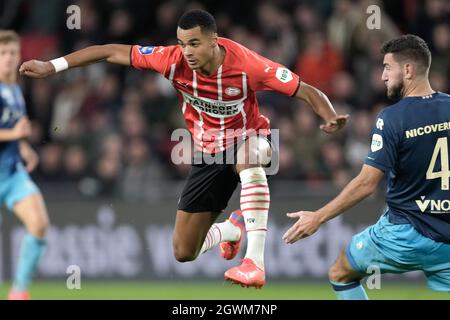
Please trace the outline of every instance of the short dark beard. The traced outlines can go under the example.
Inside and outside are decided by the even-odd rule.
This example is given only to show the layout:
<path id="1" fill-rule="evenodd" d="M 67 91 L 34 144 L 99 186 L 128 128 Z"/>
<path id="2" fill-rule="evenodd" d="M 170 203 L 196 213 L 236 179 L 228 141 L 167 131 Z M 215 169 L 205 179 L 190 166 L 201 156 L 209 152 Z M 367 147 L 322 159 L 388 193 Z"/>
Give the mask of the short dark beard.
<path id="1" fill-rule="evenodd" d="M 397 101 L 403 98 L 404 90 L 404 84 L 402 79 L 397 85 L 393 86 L 389 89 L 387 91 L 387 96 L 389 100 Z"/>

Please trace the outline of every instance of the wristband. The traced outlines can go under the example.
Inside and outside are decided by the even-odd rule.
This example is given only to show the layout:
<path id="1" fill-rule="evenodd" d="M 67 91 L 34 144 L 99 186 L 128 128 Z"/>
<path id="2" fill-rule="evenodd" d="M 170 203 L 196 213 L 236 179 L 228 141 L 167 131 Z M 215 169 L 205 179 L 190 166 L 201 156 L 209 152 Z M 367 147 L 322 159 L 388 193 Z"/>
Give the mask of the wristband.
<path id="1" fill-rule="evenodd" d="M 63 57 L 59 57 L 61 58 L 54 59 L 50 61 L 54 67 L 56 73 L 67 69 L 69 68 L 67 60 Z"/>

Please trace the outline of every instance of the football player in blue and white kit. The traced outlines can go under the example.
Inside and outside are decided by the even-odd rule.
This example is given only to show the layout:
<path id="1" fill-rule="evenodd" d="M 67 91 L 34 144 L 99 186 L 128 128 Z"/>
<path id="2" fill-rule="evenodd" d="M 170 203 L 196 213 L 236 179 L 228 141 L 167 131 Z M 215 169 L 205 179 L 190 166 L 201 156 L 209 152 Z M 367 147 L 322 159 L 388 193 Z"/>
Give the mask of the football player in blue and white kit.
<path id="1" fill-rule="evenodd" d="M 368 299 L 360 282 L 375 266 L 383 273 L 402 273 L 419 270 L 424 272 L 429 287 L 436 291 L 450 291 L 450 167 L 449 159 L 450 129 L 450 95 L 432 90 L 428 78 L 431 61 L 431 54 L 425 41 L 415 35 L 405 35 L 385 43 L 382 48 L 384 70 L 382 76 L 387 88 L 387 97 L 401 100 L 379 112 L 373 130 L 371 147 L 360 174 L 351 181 L 336 198 L 320 209 L 314 212 L 303 211 L 287 214 L 292 218 L 298 218 L 295 224 L 284 234 L 283 239 L 289 244 L 312 234 L 324 223 L 342 213 L 373 193 L 382 178 L 387 176 L 386 210 L 376 224 L 354 236 L 348 246 L 343 250 L 329 271 L 329 279 L 339 299 Z"/>
<path id="2" fill-rule="evenodd" d="M 20 38 L 14 31 L 0 30 L 0 205 L 4 204 L 9 209 L 23 222 L 27 230 L 20 249 L 19 258 L 12 287 L 7 298 L 11 300 L 29 300 L 28 288 L 35 273 L 45 248 L 45 233 L 49 223 L 46 208 L 41 193 L 28 174 L 35 168 L 38 162 L 38 157 L 32 148 L 25 139 L 31 132 L 30 122 L 26 116 L 26 109 L 24 99 L 20 88 L 17 82 L 18 67 L 20 62 Z"/>

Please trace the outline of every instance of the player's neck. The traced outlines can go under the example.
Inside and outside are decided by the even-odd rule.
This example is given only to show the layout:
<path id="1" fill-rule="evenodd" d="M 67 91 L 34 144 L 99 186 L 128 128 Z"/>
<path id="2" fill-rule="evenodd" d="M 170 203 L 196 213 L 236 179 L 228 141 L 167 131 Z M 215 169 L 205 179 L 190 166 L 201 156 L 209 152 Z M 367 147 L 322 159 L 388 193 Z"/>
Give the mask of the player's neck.
<path id="1" fill-rule="evenodd" d="M 12 85 L 17 83 L 17 76 L 14 74 L 0 74 L 0 82 L 8 85 Z"/>
<path id="2" fill-rule="evenodd" d="M 207 76 L 209 76 L 215 73 L 223 62 L 225 55 L 225 50 L 218 45 L 214 48 L 214 52 L 213 57 L 209 63 L 204 66 L 204 67 L 199 69 L 199 72 Z"/>
<path id="3" fill-rule="evenodd" d="M 412 81 L 409 86 L 405 87 L 404 97 L 417 97 L 430 95 L 436 92 L 432 89 L 428 79 L 421 79 L 416 81 Z"/>

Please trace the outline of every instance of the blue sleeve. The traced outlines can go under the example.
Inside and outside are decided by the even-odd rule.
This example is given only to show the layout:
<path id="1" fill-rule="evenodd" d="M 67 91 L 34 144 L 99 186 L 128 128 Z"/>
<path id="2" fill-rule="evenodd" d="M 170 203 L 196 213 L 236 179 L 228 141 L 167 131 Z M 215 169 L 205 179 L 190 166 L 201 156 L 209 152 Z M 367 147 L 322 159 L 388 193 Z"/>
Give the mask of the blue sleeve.
<path id="1" fill-rule="evenodd" d="M 7 110 L 4 109 L 4 103 L 3 99 L 0 94 L 0 129 L 2 129 L 9 128 L 8 123 L 6 120 L 6 114 L 3 113 Z"/>
<path id="2" fill-rule="evenodd" d="M 378 116 L 376 120 L 375 125 L 372 131 L 370 150 L 366 158 L 365 164 L 372 166 L 381 170 L 386 173 L 394 167 L 397 160 L 398 154 L 399 137 L 392 117 L 388 117 L 388 114 L 383 110 Z"/>

